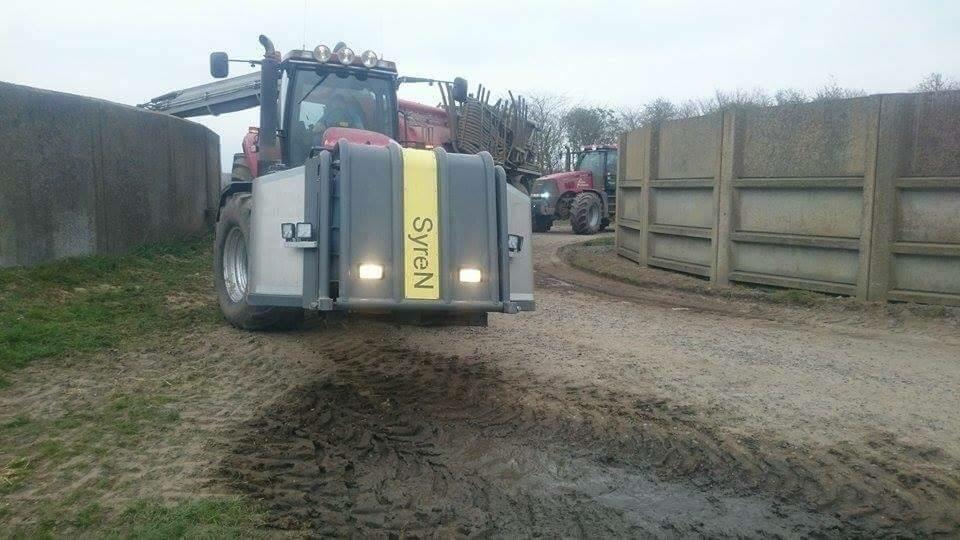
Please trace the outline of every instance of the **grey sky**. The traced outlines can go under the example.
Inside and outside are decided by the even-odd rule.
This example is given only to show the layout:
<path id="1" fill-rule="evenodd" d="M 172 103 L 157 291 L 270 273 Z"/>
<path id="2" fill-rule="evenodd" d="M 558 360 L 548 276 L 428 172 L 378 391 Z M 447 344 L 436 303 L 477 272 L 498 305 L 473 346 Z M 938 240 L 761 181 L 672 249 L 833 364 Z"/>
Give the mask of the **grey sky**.
<path id="1" fill-rule="evenodd" d="M 558 93 L 577 101 L 609 105 L 636 105 L 660 96 L 678 100 L 707 96 L 715 89 L 792 87 L 812 90 L 832 77 L 842 86 L 862 88 L 872 93 L 908 90 L 932 70 L 960 78 L 960 1 L 785 2 L 767 1 L 714 2 L 646 1 L 622 2 L 529 2 L 489 0 L 456 6 L 457 2 L 295 1 L 147 1 L 89 2 L 75 1 L 13 2 L 3 7 L 0 64 L 0 80 L 103 98 L 134 105 L 167 91 L 209 81 L 208 52 L 222 49 L 237 58 L 261 56 L 256 35 L 266 32 L 282 50 L 344 41 L 358 52 L 370 48 L 397 62 L 401 74 L 449 78 L 458 75 L 496 90 Z M 256 124 L 256 113 L 249 111 L 201 121 L 221 134 L 225 162 L 236 151 L 247 125 Z M 401 88 L 401 96 L 432 103 L 438 100 L 435 88 Z M 234 74 L 248 72 L 244 65 L 234 64 Z"/>

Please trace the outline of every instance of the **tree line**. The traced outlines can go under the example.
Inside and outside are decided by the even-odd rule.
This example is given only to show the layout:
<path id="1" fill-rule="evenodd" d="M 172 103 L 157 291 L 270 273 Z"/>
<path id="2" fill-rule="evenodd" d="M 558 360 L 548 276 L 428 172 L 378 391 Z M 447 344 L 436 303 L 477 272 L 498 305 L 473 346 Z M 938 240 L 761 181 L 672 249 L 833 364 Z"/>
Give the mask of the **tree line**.
<path id="1" fill-rule="evenodd" d="M 535 146 L 538 167 L 544 174 L 559 169 L 562 165 L 562 153 L 565 147 L 578 148 L 583 145 L 616 143 L 621 133 L 663 121 L 706 115 L 732 106 L 751 107 L 797 104 L 865 96 L 866 92 L 862 89 L 841 87 L 832 79 L 812 92 L 791 88 L 779 89 L 772 93 L 759 89 L 752 90 L 716 91 L 712 96 L 677 103 L 665 98 L 657 98 L 639 106 L 629 106 L 616 108 L 596 105 L 572 104 L 563 95 L 539 93 L 526 97 L 530 119 L 540 127 Z M 919 92 L 934 92 L 960 89 L 960 81 L 948 79 L 939 73 L 931 73 L 920 81 L 912 90 Z"/>

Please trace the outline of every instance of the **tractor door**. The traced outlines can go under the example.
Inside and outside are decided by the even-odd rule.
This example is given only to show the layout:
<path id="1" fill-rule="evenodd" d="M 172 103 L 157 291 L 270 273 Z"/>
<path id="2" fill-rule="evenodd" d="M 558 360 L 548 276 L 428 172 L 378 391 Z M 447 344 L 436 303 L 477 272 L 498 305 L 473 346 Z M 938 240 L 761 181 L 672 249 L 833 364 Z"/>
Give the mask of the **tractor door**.
<path id="1" fill-rule="evenodd" d="M 608 206 L 608 214 L 612 222 L 616 212 L 617 177 L 618 173 L 618 150 L 610 150 L 606 152 L 606 165 L 604 179 L 604 190 L 607 196 Z"/>

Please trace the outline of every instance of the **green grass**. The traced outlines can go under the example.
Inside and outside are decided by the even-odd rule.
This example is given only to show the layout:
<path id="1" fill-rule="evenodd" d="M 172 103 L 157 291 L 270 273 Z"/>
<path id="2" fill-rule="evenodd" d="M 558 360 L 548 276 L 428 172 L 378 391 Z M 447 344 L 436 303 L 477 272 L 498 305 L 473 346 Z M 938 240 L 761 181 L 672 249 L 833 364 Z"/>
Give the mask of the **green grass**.
<path id="1" fill-rule="evenodd" d="M 203 499 L 180 502 L 169 506 L 155 500 L 140 500 L 129 506 L 121 515 L 112 529 L 112 534 L 127 538 L 156 539 L 179 538 L 227 538 L 250 537 L 250 531 L 259 524 L 256 509 L 251 508 L 249 504 L 237 498 L 227 499 Z"/>
<path id="2" fill-rule="evenodd" d="M 20 368 L 37 359 L 62 357 L 71 354 L 112 347 L 130 339 L 216 321 L 217 317 L 212 295 L 211 262 L 211 242 L 208 237 L 144 247 L 124 256 L 94 256 L 69 259 L 35 267 L 0 270 L 0 386 L 5 385 L 3 373 Z"/>
<path id="3" fill-rule="evenodd" d="M 63 463 L 77 456 L 103 456 L 115 448 L 132 447 L 141 442 L 142 435 L 156 433 L 176 424 L 181 417 L 170 396 L 139 392 L 113 392 L 105 402 L 94 408 L 68 411 L 59 417 L 49 418 L 32 418 L 24 413 L 0 426 L 1 451 L 9 445 L 19 445 L 21 455 L 28 455 L 0 465 L 0 495 L 16 490 L 29 472 L 38 467 L 47 468 Z"/>
<path id="4" fill-rule="evenodd" d="M 69 498 L 60 503 L 52 503 L 40 510 L 36 523 L 6 531 L 5 535 L 12 538 L 56 538 L 78 536 L 104 538 L 168 539 L 175 538 L 244 538 L 264 536 L 256 531 L 261 522 L 258 509 L 239 498 L 210 498 L 187 500 L 166 504 L 156 499 L 140 499 L 115 512 L 97 502 L 82 503 L 71 508 Z"/>

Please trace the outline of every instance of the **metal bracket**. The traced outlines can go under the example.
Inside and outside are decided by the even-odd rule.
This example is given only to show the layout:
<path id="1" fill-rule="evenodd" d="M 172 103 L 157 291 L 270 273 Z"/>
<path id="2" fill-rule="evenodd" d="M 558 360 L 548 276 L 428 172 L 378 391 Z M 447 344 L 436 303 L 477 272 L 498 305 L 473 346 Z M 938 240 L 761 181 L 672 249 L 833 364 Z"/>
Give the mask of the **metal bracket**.
<path id="1" fill-rule="evenodd" d="M 284 247 L 300 249 L 315 249 L 319 246 L 317 241 L 284 241 Z"/>

